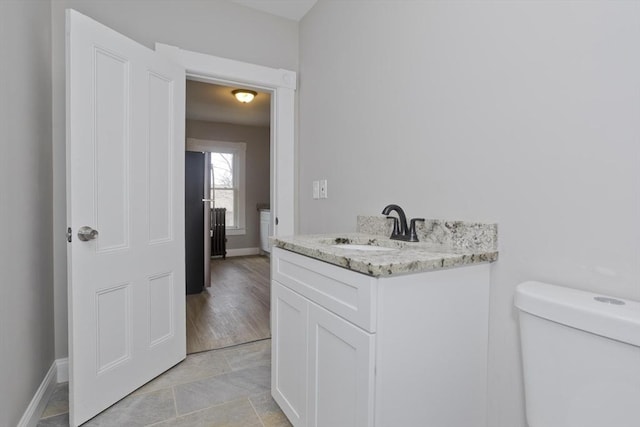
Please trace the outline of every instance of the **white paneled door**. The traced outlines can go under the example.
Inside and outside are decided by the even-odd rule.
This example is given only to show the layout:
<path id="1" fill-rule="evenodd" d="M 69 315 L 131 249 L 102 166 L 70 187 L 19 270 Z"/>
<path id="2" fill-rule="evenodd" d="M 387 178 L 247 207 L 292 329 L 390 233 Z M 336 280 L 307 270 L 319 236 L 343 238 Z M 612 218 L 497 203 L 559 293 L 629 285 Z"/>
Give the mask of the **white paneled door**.
<path id="1" fill-rule="evenodd" d="M 69 290 L 70 424 L 76 426 L 86 421 L 178 362 L 185 358 L 184 183 L 184 124 L 185 72 L 183 68 L 169 62 L 153 51 L 70 9 L 67 13 L 67 205 L 69 232 L 68 257 Z"/>

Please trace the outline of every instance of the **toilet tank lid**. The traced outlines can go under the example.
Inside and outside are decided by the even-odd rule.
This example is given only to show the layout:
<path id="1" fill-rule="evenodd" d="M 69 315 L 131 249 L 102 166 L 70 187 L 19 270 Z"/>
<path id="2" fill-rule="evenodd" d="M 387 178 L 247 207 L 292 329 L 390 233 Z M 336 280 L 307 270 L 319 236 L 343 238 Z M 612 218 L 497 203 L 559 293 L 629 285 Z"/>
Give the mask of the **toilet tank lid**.
<path id="1" fill-rule="evenodd" d="M 516 307 L 521 311 L 559 323 L 630 344 L 640 346 L 640 303 L 632 300 L 621 299 L 540 282 L 528 281 L 517 286 L 515 301 Z"/>

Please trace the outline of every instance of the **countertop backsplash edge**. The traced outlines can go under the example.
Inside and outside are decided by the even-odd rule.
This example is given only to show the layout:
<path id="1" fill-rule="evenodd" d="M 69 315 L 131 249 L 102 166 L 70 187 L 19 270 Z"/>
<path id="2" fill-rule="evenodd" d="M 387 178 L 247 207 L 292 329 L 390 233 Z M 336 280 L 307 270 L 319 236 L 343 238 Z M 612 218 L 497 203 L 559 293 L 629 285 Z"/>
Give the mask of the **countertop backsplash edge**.
<path id="1" fill-rule="evenodd" d="M 437 219 L 426 219 L 424 222 L 420 221 L 416 223 L 416 231 L 420 242 L 429 243 L 454 249 L 465 249 L 477 251 L 498 251 L 498 223 L 487 223 L 463 221 L 456 221 Z M 356 231 L 360 233 L 390 237 L 393 227 L 393 221 L 384 216 L 358 215 Z"/>

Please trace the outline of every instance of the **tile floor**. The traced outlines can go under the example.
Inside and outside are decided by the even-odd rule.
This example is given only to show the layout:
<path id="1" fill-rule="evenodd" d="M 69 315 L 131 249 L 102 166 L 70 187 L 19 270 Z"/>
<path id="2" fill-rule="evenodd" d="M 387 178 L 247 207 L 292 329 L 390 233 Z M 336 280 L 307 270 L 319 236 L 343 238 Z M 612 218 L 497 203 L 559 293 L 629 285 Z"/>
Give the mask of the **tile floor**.
<path id="1" fill-rule="evenodd" d="M 83 427 L 134 427 L 138 426 L 179 427 L 291 427 L 290 423 L 270 396 L 270 339 L 229 348 L 187 355 L 186 360 L 145 385 L 83 425 Z M 43 414 L 37 427 L 55 427 L 68 426 L 68 383 L 58 385 Z"/>

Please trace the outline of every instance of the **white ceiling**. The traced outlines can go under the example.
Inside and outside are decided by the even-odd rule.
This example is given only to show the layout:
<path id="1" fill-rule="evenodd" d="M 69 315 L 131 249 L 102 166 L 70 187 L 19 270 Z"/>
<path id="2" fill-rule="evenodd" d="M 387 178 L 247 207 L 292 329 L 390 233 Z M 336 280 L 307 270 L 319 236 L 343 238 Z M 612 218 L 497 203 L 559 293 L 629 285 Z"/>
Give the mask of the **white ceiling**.
<path id="1" fill-rule="evenodd" d="M 270 93 L 259 92 L 252 102 L 248 104 L 239 103 L 231 92 L 240 87 L 229 87 L 191 80 L 187 80 L 186 91 L 186 118 L 190 120 L 199 120 L 257 126 L 270 126 Z"/>
<path id="2" fill-rule="evenodd" d="M 232 2 L 275 15 L 298 21 L 310 10 L 317 1 L 318 0 L 231 0 Z"/>

